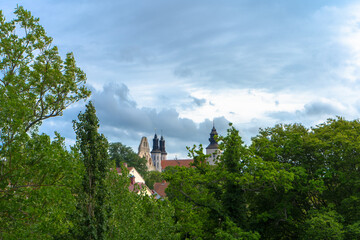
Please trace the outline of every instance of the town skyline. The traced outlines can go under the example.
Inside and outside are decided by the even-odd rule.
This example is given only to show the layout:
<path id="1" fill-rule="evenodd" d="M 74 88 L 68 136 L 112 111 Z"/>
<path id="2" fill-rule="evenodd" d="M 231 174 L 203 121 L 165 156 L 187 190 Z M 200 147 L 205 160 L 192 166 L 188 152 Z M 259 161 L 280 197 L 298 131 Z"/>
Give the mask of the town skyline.
<path id="1" fill-rule="evenodd" d="M 185 147 L 200 144 L 206 145 L 213 121 L 220 135 L 224 135 L 230 121 L 238 129 L 246 144 L 257 134 L 259 128 L 270 127 L 278 123 L 301 123 L 307 127 L 314 126 L 338 115 L 350 120 L 360 117 L 360 98 L 358 94 L 360 87 L 360 4 L 356 1 L 229 1 L 225 2 L 211 1 L 142 1 L 138 2 L 128 1 L 36 1 L 24 0 L 17 3 L 37 16 L 63 57 L 68 52 L 73 52 L 78 65 L 87 75 L 87 85 L 93 92 L 89 100 L 94 102 L 100 122 L 100 131 L 112 142 L 120 142 L 136 150 L 142 136 L 150 137 L 154 135 L 154 129 L 163 130 L 170 158 L 186 158 L 187 152 Z M 46 121 L 39 130 L 53 136 L 56 130 L 66 138 L 66 145 L 75 144 L 75 136 L 71 123 L 84 108 L 85 104 L 81 102 L 69 107 L 62 116 Z M 11 19 L 16 6 L 15 2 L 0 0 L 6 18 Z"/>

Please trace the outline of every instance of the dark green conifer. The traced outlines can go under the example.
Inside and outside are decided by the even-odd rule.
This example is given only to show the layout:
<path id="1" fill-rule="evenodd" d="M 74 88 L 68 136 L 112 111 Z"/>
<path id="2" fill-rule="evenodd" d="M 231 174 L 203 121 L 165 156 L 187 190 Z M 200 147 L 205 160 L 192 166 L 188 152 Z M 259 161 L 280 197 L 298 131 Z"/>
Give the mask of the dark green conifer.
<path id="1" fill-rule="evenodd" d="M 79 203 L 80 217 L 78 233 L 77 234 L 79 239 L 104 239 L 104 234 L 106 230 L 107 223 L 105 199 L 107 194 L 105 180 L 107 174 L 110 168 L 110 161 L 108 155 L 108 143 L 106 139 L 103 135 L 98 133 L 99 121 L 97 117 L 95 108 L 91 101 L 86 107 L 85 113 L 80 113 L 78 117 L 79 121 L 74 121 L 74 127 L 77 137 L 77 147 L 79 148 L 83 162 L 85 167 L 82 188 L 79 197 Z"/>

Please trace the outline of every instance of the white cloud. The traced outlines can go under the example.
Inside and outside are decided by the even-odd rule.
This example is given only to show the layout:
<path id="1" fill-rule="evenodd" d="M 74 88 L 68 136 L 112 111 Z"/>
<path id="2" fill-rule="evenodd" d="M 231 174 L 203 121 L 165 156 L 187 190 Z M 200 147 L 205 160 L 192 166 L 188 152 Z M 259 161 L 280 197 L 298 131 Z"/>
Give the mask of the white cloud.
<path id="1" fill-rule="evenodd" d="M 202 121 L 207 118 L 211 119 L 212 117 L 223 116 L 235 123 L 246 123 L 252 121 L 252 119 L 266 118 L 266 112 L 271 111 L 290 111 L 294 109 L 299 109 L 311 96 L 307 93 L 297 93 L 297 97 L 294 97 L 295 93 L 280 92 L 272 93 L 263 89 L 229 89 L 226 91 L 210 91 L 200 90 L 192 94 L 198 98 L 206 99 L 213 104 L 206 104 L 200 108 L 181 111 L 180 116 L 183 117 L 190 117 L 198 122 Z"/>

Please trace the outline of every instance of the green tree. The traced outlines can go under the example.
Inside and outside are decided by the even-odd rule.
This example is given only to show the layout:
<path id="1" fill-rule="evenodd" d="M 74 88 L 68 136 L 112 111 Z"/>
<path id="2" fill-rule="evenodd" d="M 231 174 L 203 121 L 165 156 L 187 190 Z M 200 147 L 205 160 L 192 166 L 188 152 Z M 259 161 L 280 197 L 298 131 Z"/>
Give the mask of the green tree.
<path id="1" fill-rule="evenodd" d="M 360 163 L 360 140 L 359 136 L 360 128 L 360 120 L 348 121 L 340 117 L 336 119 L 331 119 L 313 129 L 310 145 L 312 150 L 312 154 L 316 160 L 316 175 L 324 181 L 325 189 L 321 197 L 325 199 L 329 203 L 335 204 L 336 210 L 337 211 L 349 216 L 351 218 L 346 218 L 346 222 L 353 222 L 358 220 L 360 216 L 359 214 L 360 208 L 356 208 L 352 207 L 358 205 L 360 197 L 359 193 L 356 189 L 360 189 L 360 177 L 359 173 Z M 348 212 L 349 207 L 353 213 Z"/>
<path id="2" fill-rule="evenodd" d="M 157 171 L 151 171 L 147 173 L 145 177 L 145 181 L 147 186 L 151 189 L 155 188 L 154 187 L 154 184 L 157 182 L 162 182 L 164 179 L 162 173 Z"/>
<path id="3" fill-rule="evenodd" d="M 266 192 L 260 191 L 254 196 L 250 206 L 251 211 L 258 217 L 253 220 L 254 225 L 265 238 L 286 239 L 294 239 L 302 234 L 304 224 L 314 222 L 321 224 L 330 216 L 324 212 L 333 212 L 343 220 L 333 225 L 332 230 L 341 229 L 345 234 L 335 234 L 340 239 L 344 236 L 356 236 L 353 226 L 355 226 L 360 216 L 359 199 L 359 187 L 360 142 L 359 138 L 360 124 L 359 120 L 349 121 L 339 117 L 335 119 L 329 119 L 324 123 L 309 129 L 297 124 L 287 125 L 280 125 L 260 131 L 259 135 L 253 138 L 252 148 L 255 154 L 268 162 L 280 163 L 287 171 L 294 174 L 295 181 L 291 182 L 292 188 L 285 192 L 273 191 Z M 312 229 L 308 227 L 307 234 L 311 233 Z"/>
<path id="4" fill-rule="evenodd" d="M 168 201 L 164 200 L 158 200 L 151 197 L 128 191 L 129 183 L 130 183 L 126 173 L 120 176 L 114 171 L 112 171 L 108 179 L 109 193 L 110 195 L 108 200 L 112 210 L 109 220 L 109 228 L 107 232 L 107 239 L 125 239 L 144 240 L 161 239 L 165 240 L 170 239 L 179 239 L 179 235 L 176 232 L 176 226 L 173 219 L 174 213 L 174 209 Z M 123 167 L 122 172 L 127 173 L 127 169 Z"/>
<path id="5" fill-rule="evenodd" d="M 347 226 L 346 228 L 345 235 L 345 239 L 354 239 L 359 240 L 360 238 L 360 221 L 358 221 L 353 224 Z"/>
<path id="6" fill-rule="evenodd" d="M 0 11 L 0 68 L 2 75 L 0 82 L 0 106 L 1 112 L 0 119 L 3 148 L 9 145 L 20 135 L 38 125 L 44 120 L 53 117 L 61 115 L 64 109 L 73 103 L 89 96 L 90 92 L 86 89 L 84 85 L 86 78 L 85 74 L 76 66 L 74 57 L 72 53 L 68 53 L 64 62 L 59 55 L 57 47 L 52 45 L 52 38 L 46 35 L 44 28 L 39 23 L 39 19 L 32 16 L 30 12 L 25 10 L 21 7 L 17 7 L 15 12 L 16 18 L 8 22 Z"/>
<path id="7" fill-rule="evenodd" d="M 129 167 L 135 167 L 138 172 L 144 177 L 145 177 L 147 173 L 146 160 L 147 159 L 141 158 L 129 147 L 122 144 L 118 142 L 114 143 L 110 143 L 109 152 L 110 159 L 115 162 L 117 167 L 120 167 L 122 163 L 127 163 Z"/>
<path id="8" fill-rule="evenodd" d="M 108 143 L 104 135 L 98 133 L 99 123 L 95 108 L 90 101 L 86 106 L 86 111 L 78 116 L 79 121 L 74 121 L 74 127 L 77 137 L 77 145 L 80 151 L 82 160 L 84 164 L 85 168 L 82 185 L 83 187 L 78 197 L 80 211 L 80 219 L 78 227 L 79 229 L 77 237 L 83 239 L 104 239 L 107 226 L 107 210 L 106 199 L 108 192 L 105 181 L 111 167 L 111 162 L 108 156 Z"/>
<path id="9" fill-rule="evenodd" d="M 324 212 L 320 211 L 315 211 L 309 215 L 309 219 L 307 219 L 302 227 L 303 231 L 301 235 L 301 239 L 325 240 L 339 240 L 344 239 L 343 232 L 343 227 L 339 219 L 339 215 L 333 211 Z"/>
<path id="10" fill-rule="evenodd" d="M 264 161 L 256 156 L 244 145 L 238 132 L 234 127 L 230 127 L 227 136 L 218 138 L 223 142 L 220 145 L 223 152 L 218 162 L 215 166 L 211 166 L 206 163 L 206 158 L 209 156 L 204 155 L 202 147 L 198 149 L 194 148 L 190 149 L 190 154 L 194 159 L 194 168 L 175 168 L 170 171 L 165 172 L 165 177 L 170 183 L 167 191 L 167 195 L 169 199 L 175 207 L 175 216 L 179 225 L 179 231 L 183 239 L 190 238 L 214 239 L 214 236 L 219 239 L 259 239 L 260 235 L 255 228 L 251 228 L 249 222 L 253 216 L 250 210 L 251 201 L 259 191 L 268 191 L 275 189 L 282 191 L 288 191 L 294 178 L 292 173 L 288 172 L 282 168 L 281 164 Z"/>
<path id="11" fill-rule="evenodd" d="M 13 167 L 11 173 L 5 176 L 8 181 L 1 181 L 0 218 L 0 239 L 48 239 L 54 236 L 62 235 L 66 235 L 72 224 L 67 219 L 68 214 L 74 211 L 76 206 L 76 201 L 73 195 L 72 189 L 80 183 L 79 173 L 82 167 L 74 152 L 68 152 L 65 147 L 63 139 L 58 134 L 52 142 L 49 136 L 44 134 L 40 135 L 34 133 L 31 137 L 28 136 L 25 144 L 21 146 L 20 150 L 13 159 Z"/>
<path id="12" fill-rule="evenodd" d="M 222 197 L 224 209 L 226 211 L 226 215 L 230 218 L 231 221 L 235 222 L 238 226 L 245 227 L 247 220 L 247 213 L 246 206 L 245 193 L 244 189 L 236 180 L 237 175 L 242 172 L 243 172 L 243 168 L 247 166 L 248 152 L 240 136 L 238 131 L 234 127 L 228 128 L 228 134 L 225 138 L 221 138 L 222 142 L 220 148 L 224 149 L 223 153 L 220 157 L 220 167 L 224 168 L 225 172 L 226 172 L 224 184 L 224 192 Z"/>
<path id="13" fill-rule="evenodd" d="M 260 129 L 258 136 L 252 139 L 251 151 L 267 163 L 277 164 L 286 171 L 293 175 L 294 181 L 290 182 L 290 190 L 276 188 L 262 189 L 253 194 L 249 207 L 252 214 L 251 222 L 252 228 L 256 228 L 265 239 L 296 239 L 301 233 L 300 227 L 304 222 L 307 217 L 306 213 L 315 206 L 320 208 L 322 204 L 318 197 L 323 189 L 323 183 L 321 179 L 313 178 L 310 171 L 314 171 L 313 161 L 311 161 L 310 149 L 308 149 L 309 136 L 309 130 L 298 124 L 291 124 L 287 125 L 279 124 L 272 128 Z"/>
<path id="14" fill-rule="evenodd" d="M 47 239 L 51 236 L 66 232 L 70 224 L 65 219 L 66 214 L 74 209 L 74 199 L 70 188 L 77 183 L 77 173 L 80 166 L 76 159 L 76 154 L 67 151 L 64 145 L 64 140 L 58 133 L 52 142 L 49 136 L 37 133 L 37 129 L 41 124 L 43 120 L 61 115 L 64 109 L 73 103 L 89 96 L 90 92 L 84 85 L 86 78 L 84 73 L 77 67 L 72 53 L 67 54 L 66 59 L 62 60 L 58 53 L 57 47 L 52 45 L 52 38 L 46 35 L 44 28 L 39 24 L 39 19 L 32 16 L 30 12 L 25 10 L 21 7 L 16 7 L 14 20 L 7 21 L 1 11 L 0 14 L 0 157 L 0 233 L 4 239 Z"/>

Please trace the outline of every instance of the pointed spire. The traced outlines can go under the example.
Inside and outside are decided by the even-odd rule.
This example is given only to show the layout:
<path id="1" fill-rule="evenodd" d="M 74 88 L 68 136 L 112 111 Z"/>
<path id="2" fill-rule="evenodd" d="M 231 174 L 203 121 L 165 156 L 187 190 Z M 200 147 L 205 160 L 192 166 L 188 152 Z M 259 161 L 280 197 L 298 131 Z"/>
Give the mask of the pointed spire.
<path id="1" fill-rule="evenodd" d="M 219 135 L 218 134 L 214 125 L 214 121 L 213 123 L 213 127 L 211 131 L 209 140 L 210 144 L 208 145 L 207 149 L 218 149 L 218 144 L 216 140 L 215 141 L 215 136 Z"/>
<path id="2" fill-rule="evenodd" d="M 165 142 L 164 138 L 162 134 L 162 129 L 161 131 L 160 146 L 160 150 L 162 154 L 167 154 L 165 148 Z"/>
<path id="3" fill-rule="evenodd" d="M 152 152 L 158 152 L 160 151 L 159 146 L 159 140 L 156 133 L 156 128 L 155 130 L 155 134 L 153 140 L 153 147 Z"/>

